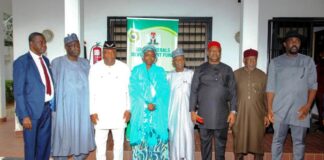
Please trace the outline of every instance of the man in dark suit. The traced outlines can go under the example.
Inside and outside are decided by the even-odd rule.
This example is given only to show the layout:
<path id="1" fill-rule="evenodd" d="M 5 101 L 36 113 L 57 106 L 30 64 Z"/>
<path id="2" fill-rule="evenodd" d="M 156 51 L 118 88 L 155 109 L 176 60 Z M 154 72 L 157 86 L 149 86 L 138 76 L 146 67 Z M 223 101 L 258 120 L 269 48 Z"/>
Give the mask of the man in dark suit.
<path id="1" fill-rule="evenodd" d="M 194 123 L 198 122 L 200 131 L 201 148 L 202 160 L 212 160 L 212 137 L 215 137 L 215 160 L 225 160 L 225 152 L 227 137 L 228 127 L 232 127 L 235 121 L 236 105 L 236 88 L 234 74 L 230 66 L 220 62 L 221 56 L 221 46 L 219 42 L 213 41 L 208 44 L 208 62 L 202 64 L 195 70 L 192 81 L 190 97 L 190 109 L 192 120 Z M 230 102 L 230 107 L 228 106 L 228 102 Z M 198 109 L 198 115 L 196 112 Z"/>
<path id="2" fill-rule="evenodd" d="M 13 68 L 14 93 L 16 104 L 16 113 L 20 122 L 23 126 L 25 157 L 26 160 L 48 160 L 50 154 L 51 122 L 51 115 L 50 102 L 53 98 L 54 92 L 50 69 L 49 66 L 49 60 L 43 55 L 46 51 L 47 47 L 45 38 L 41 33 L 35 32 L 29 35 L 29 52 L 21 56 L 14 61 Z"/>

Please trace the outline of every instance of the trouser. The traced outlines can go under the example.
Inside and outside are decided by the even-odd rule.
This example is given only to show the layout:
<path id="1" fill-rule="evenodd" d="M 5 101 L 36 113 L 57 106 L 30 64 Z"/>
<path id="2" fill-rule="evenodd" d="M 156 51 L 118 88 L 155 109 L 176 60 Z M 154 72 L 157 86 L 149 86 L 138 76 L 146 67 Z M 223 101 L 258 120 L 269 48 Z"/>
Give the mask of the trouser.
<path id="1" fill-rule="evenodd" d="M 306 136 L 306 134 L 307 128 L 305 127 L 295 126 L 279 122 L 275 122 L 274 125 L 274 132 L 271 151 L 272 149 L 272 160 L 281 160 L 282 155 L 283 151 L 283 147 L 288 131 L 289 127 L 291 129 L 291 133 L 293 144 L 293 159 L 296 160 L 303 160 L 304 158 L 305 143 L 304 140 Z"/>
<path id="2" fill-rule="evenodd" d="M 212 160 L 212 137 L 214 137 L 215 141 L 215 159 L 218 160 L 224 160 L 225 158 L 225 153 L 227 137 L 228 128 L 220 129 L 208 129 L 200 128 L 200 135 L 201 147 L 201 151 L 202 159 L 205 160 Z"/>
<path id="3" fill-rule="evenodd" d="M 50 144 L 51 138 L 51 110 L 49 106 L 49 103 L 45 103 L 43 111 L 41 117 L 38 119 L 31 119 L 32 125 L 32 129 L 24 129 L 23 131 L 24 143 L 24 152 L 25 160 L 44 160 L 49 159 L 51 147 L 51 142 Z M 22 119 L 20 119 L 21 124 L 22 123 Z"/>
<path id="4" fill-rule="evenodd" d="M 123 158 L 123 153 L 124 135 L 124 128 L 119 128 L 121 129 L 96 129 L 95 136 L 95 140 L 97 147 L 96 152 L 96 156 L 97 160 L 106 160 L 106 156 L 107 146 L 106 148 L 107 143 L 109 130 L 113 131 L 112 132 L 113 142 L 114 140 L 113 154 L 114 160 L 122 160 Z"/>

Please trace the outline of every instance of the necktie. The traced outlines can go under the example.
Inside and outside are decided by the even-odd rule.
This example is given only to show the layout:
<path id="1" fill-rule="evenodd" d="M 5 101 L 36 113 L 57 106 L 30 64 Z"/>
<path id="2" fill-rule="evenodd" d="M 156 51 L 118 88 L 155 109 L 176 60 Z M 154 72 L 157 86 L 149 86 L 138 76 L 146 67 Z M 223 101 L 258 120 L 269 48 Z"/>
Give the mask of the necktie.
<path id="1" fill-rule="evenodd" d="M 51 93 L 51 86 L 49 76 L 47 71 L 43 60 L 41 56 L 40 59 L 40 60 L 43 71 L 45 76 L 46 86 L 46 92 L 49 96 Z"/>

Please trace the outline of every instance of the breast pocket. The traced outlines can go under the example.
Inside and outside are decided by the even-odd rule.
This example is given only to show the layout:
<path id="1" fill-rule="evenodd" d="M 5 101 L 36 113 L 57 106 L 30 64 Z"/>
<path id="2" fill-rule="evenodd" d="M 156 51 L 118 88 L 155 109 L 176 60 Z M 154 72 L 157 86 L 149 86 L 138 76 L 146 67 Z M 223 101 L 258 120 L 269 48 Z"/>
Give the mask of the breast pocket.
<path id="1" fill-rule="evenodd" d="M 261 83 L 253 82 L 252 82 L 251 86 L 252 84 L 252 91 L 257 94 L 258 93 L 259 93 L 263 92 L 263 88 Z"/>
<path id="2" fill-rule="evenodd" d="M 299 79 L 304 79 L 307 77 L 306 74 L 307 76 L 306 72 L 307 72 L 305 67 L 298 67 L 298 72 L 297 70 L 299 77 Z"/>

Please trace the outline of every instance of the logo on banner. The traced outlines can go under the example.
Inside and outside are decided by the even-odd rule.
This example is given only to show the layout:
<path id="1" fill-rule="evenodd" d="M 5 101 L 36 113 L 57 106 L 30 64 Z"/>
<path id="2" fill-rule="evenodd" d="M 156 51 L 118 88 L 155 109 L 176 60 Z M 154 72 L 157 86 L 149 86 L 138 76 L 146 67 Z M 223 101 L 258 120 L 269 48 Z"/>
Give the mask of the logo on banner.
<path id="1" fill-rule="evenodd" d="M 132 43 L 134 43 L 140 39 L 139 32 L 133 29 L 129 32 L 130 37 L 129 35 L 129 41 Z"/>
<path id="2" fill-rule="evenodd" d="M 148 44 L 151 45 L 157 45 L 160 43 L 157 42 L 156 33 L 157 32 L 151 32 L 150 35 L 150 40 Z"/>

